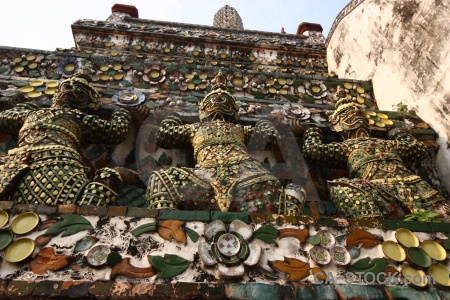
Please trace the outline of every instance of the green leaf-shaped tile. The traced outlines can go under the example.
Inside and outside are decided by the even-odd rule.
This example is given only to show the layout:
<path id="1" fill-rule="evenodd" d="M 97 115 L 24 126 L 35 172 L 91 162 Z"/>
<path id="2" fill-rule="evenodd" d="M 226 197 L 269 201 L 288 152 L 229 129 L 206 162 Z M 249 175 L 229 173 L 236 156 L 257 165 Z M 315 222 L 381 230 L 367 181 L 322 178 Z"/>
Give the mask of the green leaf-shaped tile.
<path id="1" fill-rule="evenodd" d="M 280 232 L 272 225 L 267 225 L 260 228 L 253 233 L 253 237 L 261 240 L 269 244 L 277 244 L 275 240 Z"/>
<path id="2" fill-rule="evenodd" d="M 367 276 L 364 275 L 367 279 L 368 282 L 372 282 L 376 280 L 377 280 L 377 275 L 385 269 L 386 263 L 386 259 L 384 258 L 376 258 L 371 261 L 369 256 L 361 259 L 357 261 L 353 264 L 348 267 L 348 270 L 355 273 L 357 272 L 361 272 L 365 274 L 368 273 Z"/>
<path id="3" fill-rule="evenodd" d="M 82 216 L 73 214 L 62 215 L 63 220 L 56 223 L 45 232 L 46 235 L 56 235 L 63 232 L 62 236 L 68 236 L 79 232 L 85 230 L 89 230 L 93 229 L 93 228 L 90 222 Z"/>
<path id="4" fill-rule="evenodd" d="M 101 94 L 106 95 L 112 96 L 116 94 L 117 92 L 116 90 L 110 89 L 103 89 L 99 91 Z"/>
<path id="5" fill-rule="evenodd" d="M 289 101 L 294 102 L 298 101 L 299 97 L 293 94 L 287 94 L 286 97 Z"/>
<path id="6" fill-rule="evenodd" d="M 20 80 L 15 80 L 11 81 L 11 84 L 17 87 L 21 87 L 28 86 L 29 84 L 29 82 L 28 81 Z"/>
<path id="7" fill-rule="evenodd" d="M 156 231 L 157 222 L 153 222 L 152 223 L 144 224 L 140 226 L 139 226 L 130 232 L 135 236 L 139 236 L 141 234 L 148 232 L 152 232 Z"/>
<path id="8" fill-rule="evenodd" d="M 5 90 L 7 91 L 2 91 L 2 93 L 4 96 L 8 96 L 8 97 L 16 95 L 20 93 L 20 91 L 18 90 Z"/>
<path id="9" fill-rule="evenodd" d="M 173 254 L 165 254 L 164 257 L 160 256 L 148 256 L 149 261 L 151 265 L 155 268 L 161 272 L 156 277 L 163 278 L 171 278 L 178 275 L 182 273 L 190 266 L 191 262 L 183 258 Z"/>
<path id="10" fill-rule="evenodd" d="M 132 86 L 133 84 L 133 83 L 127 80 L 122 80 L 121 82 L 122 86 L 127 87 Z"/>
<path id="11" fill-rule="evenodd" d="M 150 109 L 154 109 L 159 107 L 162 105 L 156 102 L 146 102 L 144 105 Z"/>
<path id="12" fill-rule="evenodd" d="M 144 70 L 144 66 L 141 64 L 132 64 L 131 67 L 135 70 L 142 71 Z"/>
<path id="13" fill-rule="evenodd" d="M 197 242 L 200 236 L 193 230 L 189 228 L 185 227 L 186 234 L 188 235 L 188 236 L 194 243 Z"/>
<path id="14" fill-rule="evenodd" d="M 140 83 L 139 82 L 138 87 L 143 89 L 147 89 L 151 88 L 151 85 L 146 83 Z"/>

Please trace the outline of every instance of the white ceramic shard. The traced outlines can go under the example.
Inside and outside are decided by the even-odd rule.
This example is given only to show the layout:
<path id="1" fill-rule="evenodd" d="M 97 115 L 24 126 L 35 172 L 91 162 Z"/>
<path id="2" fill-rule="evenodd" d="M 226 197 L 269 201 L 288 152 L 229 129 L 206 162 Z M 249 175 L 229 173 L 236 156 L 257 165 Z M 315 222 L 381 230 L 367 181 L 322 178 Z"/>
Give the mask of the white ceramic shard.
<path id="1" fill-rule="evenodd" d="M 215 233 L 219 232 L 220 231 L 226 231 L 226 226 L 224 222 L 220 220 L 216 220 L 212 222 L 205 226 L 204 233 L 206 240 L 211 240 Z"/>
<path id="2" fill-rule="evenodd" d="M 227 265 L 219 264 L 217 269 L 219 273 L 220 276 L 225 277 L 241 277 L 244 275 L 245 271 L 245 269 L 243 265 L 242 264 L 235 266 L 229 267 L 225 266 Z"/>
<path id="3" fill-rule="evenodd" d="M 240 220 L 237 219 L 232 221 L 229 228 L 229 232 L 236 232 L 240 234 L 246 242 L 252 235 L 253 233 L 253 227 Z"/>
<path id="4" fill-rule="evenodd" d="M 200 258 L 205 266 L 212 266 L 217 264 L 216 260 L 211 256 L 210 251 L 211 245 L 208 243 L 203 242 L 198 245 L 198 251 Z"/>
<path id="5" fill-rule="evenodd" d="M 262 249 L 260 245 L 253 243 L 251 243 L 247 246 L 249 246 L 249 255 L 245 261 L 244 260 L 244 264 L 251 266 L 255 265 L 259 262 L 260 256 L 261 258 Z"/>

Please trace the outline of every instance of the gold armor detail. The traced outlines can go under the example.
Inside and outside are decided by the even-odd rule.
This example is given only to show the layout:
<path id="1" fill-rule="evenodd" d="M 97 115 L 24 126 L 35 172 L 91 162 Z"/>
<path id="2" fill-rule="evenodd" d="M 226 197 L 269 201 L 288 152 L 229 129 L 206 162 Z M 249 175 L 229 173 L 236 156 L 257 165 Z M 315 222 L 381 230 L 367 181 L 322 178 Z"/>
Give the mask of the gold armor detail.
<path id="1" fill-rule="evenodd" d="M 199 104 L 200 123 L 185 124 L 177 117 L 171 116 L 163 120 L 157 135 L 157 146 L 168 149 L 193 147 L 196 163 L 195 168 L 182 168 L 172 167 L 167 170 L 156 171 L 152 173 L 147 191 L 147 200 L 149 208 L 164 209 L 176 209 L 209 210 L 257 212 L 262 213 L 274 212 L 300 214 L 303 210 L 303 198 L 286 197 L 278 179 L 265 168 L 253 157 L 247 153 L 247 146 L 251 138 L 267 145 L 265 149 L 274 149 L 280 137 L 274 126 L 268 120 L 260 120 L 253 126 L 244 126 L 236 123 L 239 119 L 238 112 L 239 108 L 233 96 L 227 91 L 223 76 L 220 72 L 216 78 L 211 92 L 205 96 Z M 279 211 L 278 208 L 283 207 L 285 201 L 290 201 L 297 209 Z"/>

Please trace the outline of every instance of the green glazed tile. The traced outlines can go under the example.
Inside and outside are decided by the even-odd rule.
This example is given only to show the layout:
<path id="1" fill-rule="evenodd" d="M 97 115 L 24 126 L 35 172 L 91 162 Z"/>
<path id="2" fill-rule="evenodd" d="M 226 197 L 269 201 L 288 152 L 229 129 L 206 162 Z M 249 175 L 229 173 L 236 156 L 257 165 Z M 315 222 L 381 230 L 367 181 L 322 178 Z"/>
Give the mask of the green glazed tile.
<path id="1" fill-rule="evenodd" d="M 311 285 L 301 285 L 297 286 L 295 296 L 297 297 L 294 299 L 316 299 L 318 298 L 316 294 Z"/>
<path id="2" fill-rule="evenodd" d="M 209 211 L 191 211 L 171 210 L 161 210 L 159 214 L 159 220 L 171 220 L 192 221 L 209 221 L 211 220 L 210 213 Z"/>
<path id="3" fill-rule="evenodd" d="M 338 299 L 338 296 L 335 289 L 334 285 L 330 285 L 326 284 L 324 285 L 314 285 L 314 289 L 316 293 L 317 297 L 317 299 L 329 300 L 333 300 Z"/>
<path id="4" fill-rule="evenodd" d="M 429 225 L 431 228 L 432 232 L 438 232 L 449 233 L 450 231 L 450 223 L 438 222 L 431 222 L 433 223 L 429 223 Z"/>
<path id="5" fill-rule="evenodd" d="M 211 219 L 212 221 L 216 220 L 220 220 L 226 223 L 231 223 L 233 220 L 238 219 L 246 223 L 249 223 L 249 215 L 246 213 L 223 212 L 214 211 L 212 212 L 211 213 Z"/>
<path id="6" fill-rule="evenodd" d="M 384 290 L 384 286 L 367 285 L 349 284 L 335 284 L 335 288 L 343 295 L 344 299 L 373 299 L 371 300 L 378 299 L 388 299 L 388 298 Z M 409 299 L 414 299 L 413 297 Z"/>
<path id="7" fill-rule="evenodd" d="M 206 299 L 224 299 L 225 297 L 225 288 L 223 284 L 222 284 L 201 283 L 200 282 L 199 294 Z"/>
<path id="8" fill-rule="evenodd" d="M 400 228 L 404 228 L 408 229 L 412 231 L 421 232 L 430 232 L 432 231 L 430 226 L 429 225 L 430 223 L 423 222 L 409 221 L 384 220 L 382 220 L 382 224 L 384 229 L 387 230 L 395 230 Z"/>
<path id="9" fill-rule="evenodd" d="M 236 283 L 234 284 L 226 284 L 225 287 L 225 295 L 227 299 L 247 299 L 247 290 L 246 285 L 245 283 L 239 284 L 241 283 Z"/>
<path id="10" fill-rule="evenodd" d="M 440 300 L 439 294 L 435 289 L 431 288 L 430 289 L 418 290 L 411 287 L 405 286 L 397 286 L 386 286 L 387 293 L 390 293 L 393 299 L 403 299 L 426 300 Z"/>
<path id="11" fill-rule="evenodd" d="M 257 283 L 248 283 L 247 286 L 247 295 L 249 300 L 270 300 L 281 299 L 281 291 L 279 286 L 277 285 L 272 285 Z"/>

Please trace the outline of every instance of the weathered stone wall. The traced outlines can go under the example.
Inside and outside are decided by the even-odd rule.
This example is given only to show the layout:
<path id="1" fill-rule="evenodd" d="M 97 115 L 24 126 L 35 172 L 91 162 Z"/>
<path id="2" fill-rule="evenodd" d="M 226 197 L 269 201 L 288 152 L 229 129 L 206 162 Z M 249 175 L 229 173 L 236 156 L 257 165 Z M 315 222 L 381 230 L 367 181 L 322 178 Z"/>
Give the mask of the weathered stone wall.
<path id="1" fill-rule="evenodd" d="M 449 250 L 450 223 L 423 222 L 388 220 L 352 220 L 324 218 L 316 219 L 303 215 L 297 217 L 262 214 L 152 210 L 145 208 L 109 207 L 64 205 L 52 206 L 41 204 L 15 204 L 9 201 L 0 201 L 2 247 L 5 247 L 5 232 L 16 232 L 11 244 L 33 245 L 14 252 L 10 246 L 0 250 L 0 299 L 151 299 L 401 299 L 416 299 L 420 293 L 421 299 L 449 299 L 450 291 L 435 283 L 436 274 L 428 270 L 429 279 L 414 282 L 427 287 L 421 289 L 406 280 L 402 272 L 410 266 L 403 261 L 394 262 L 382 251 L 390 243 L 395 245 L 401 231 L 421 245 L 438 241 Z M 212 232 L 220 233 L 224 225 L 227 231 L 246 234 L 243 244 L 259 249 L 257 264 L 249 266 L 247 260 L 238 263 L 247 265 L 242 276 L 228 278 L 219 275 L 219 262 L 205 266 L 204 244 Z M 16 220 L 35 214 L 40 222 L 20 222 Z M 445 259 L 434 264 L 448 270 L 450 262 Z M 234 271 L 234 266 L 227 266 L 226 272 Z M 206 249 L 213 247 L 208 240 Z"/>
<path id="2" fill-rule="evenodd" d="M 400 102 L 406 104 L 409 110 L 413 110 L 439 133 L 441 150 L 437 158 L 442 179 L 450 190 L 450 153 L 447 148 L 448 139 L 450 135 L 450 117 L 448 107 L 450 103 L 450 57 L 449 52 L 450 10 L 447 2 L 440 0 L 413 0 L 401 1 L 367 0 L 365 1 L 352 1 L 335 22 L 332 32 L 328 38 L 327 58 L 330 72 L 334 72 L 341 78 L 372 80 L 376 100 L 380 109 L 391 109 Z"/>

